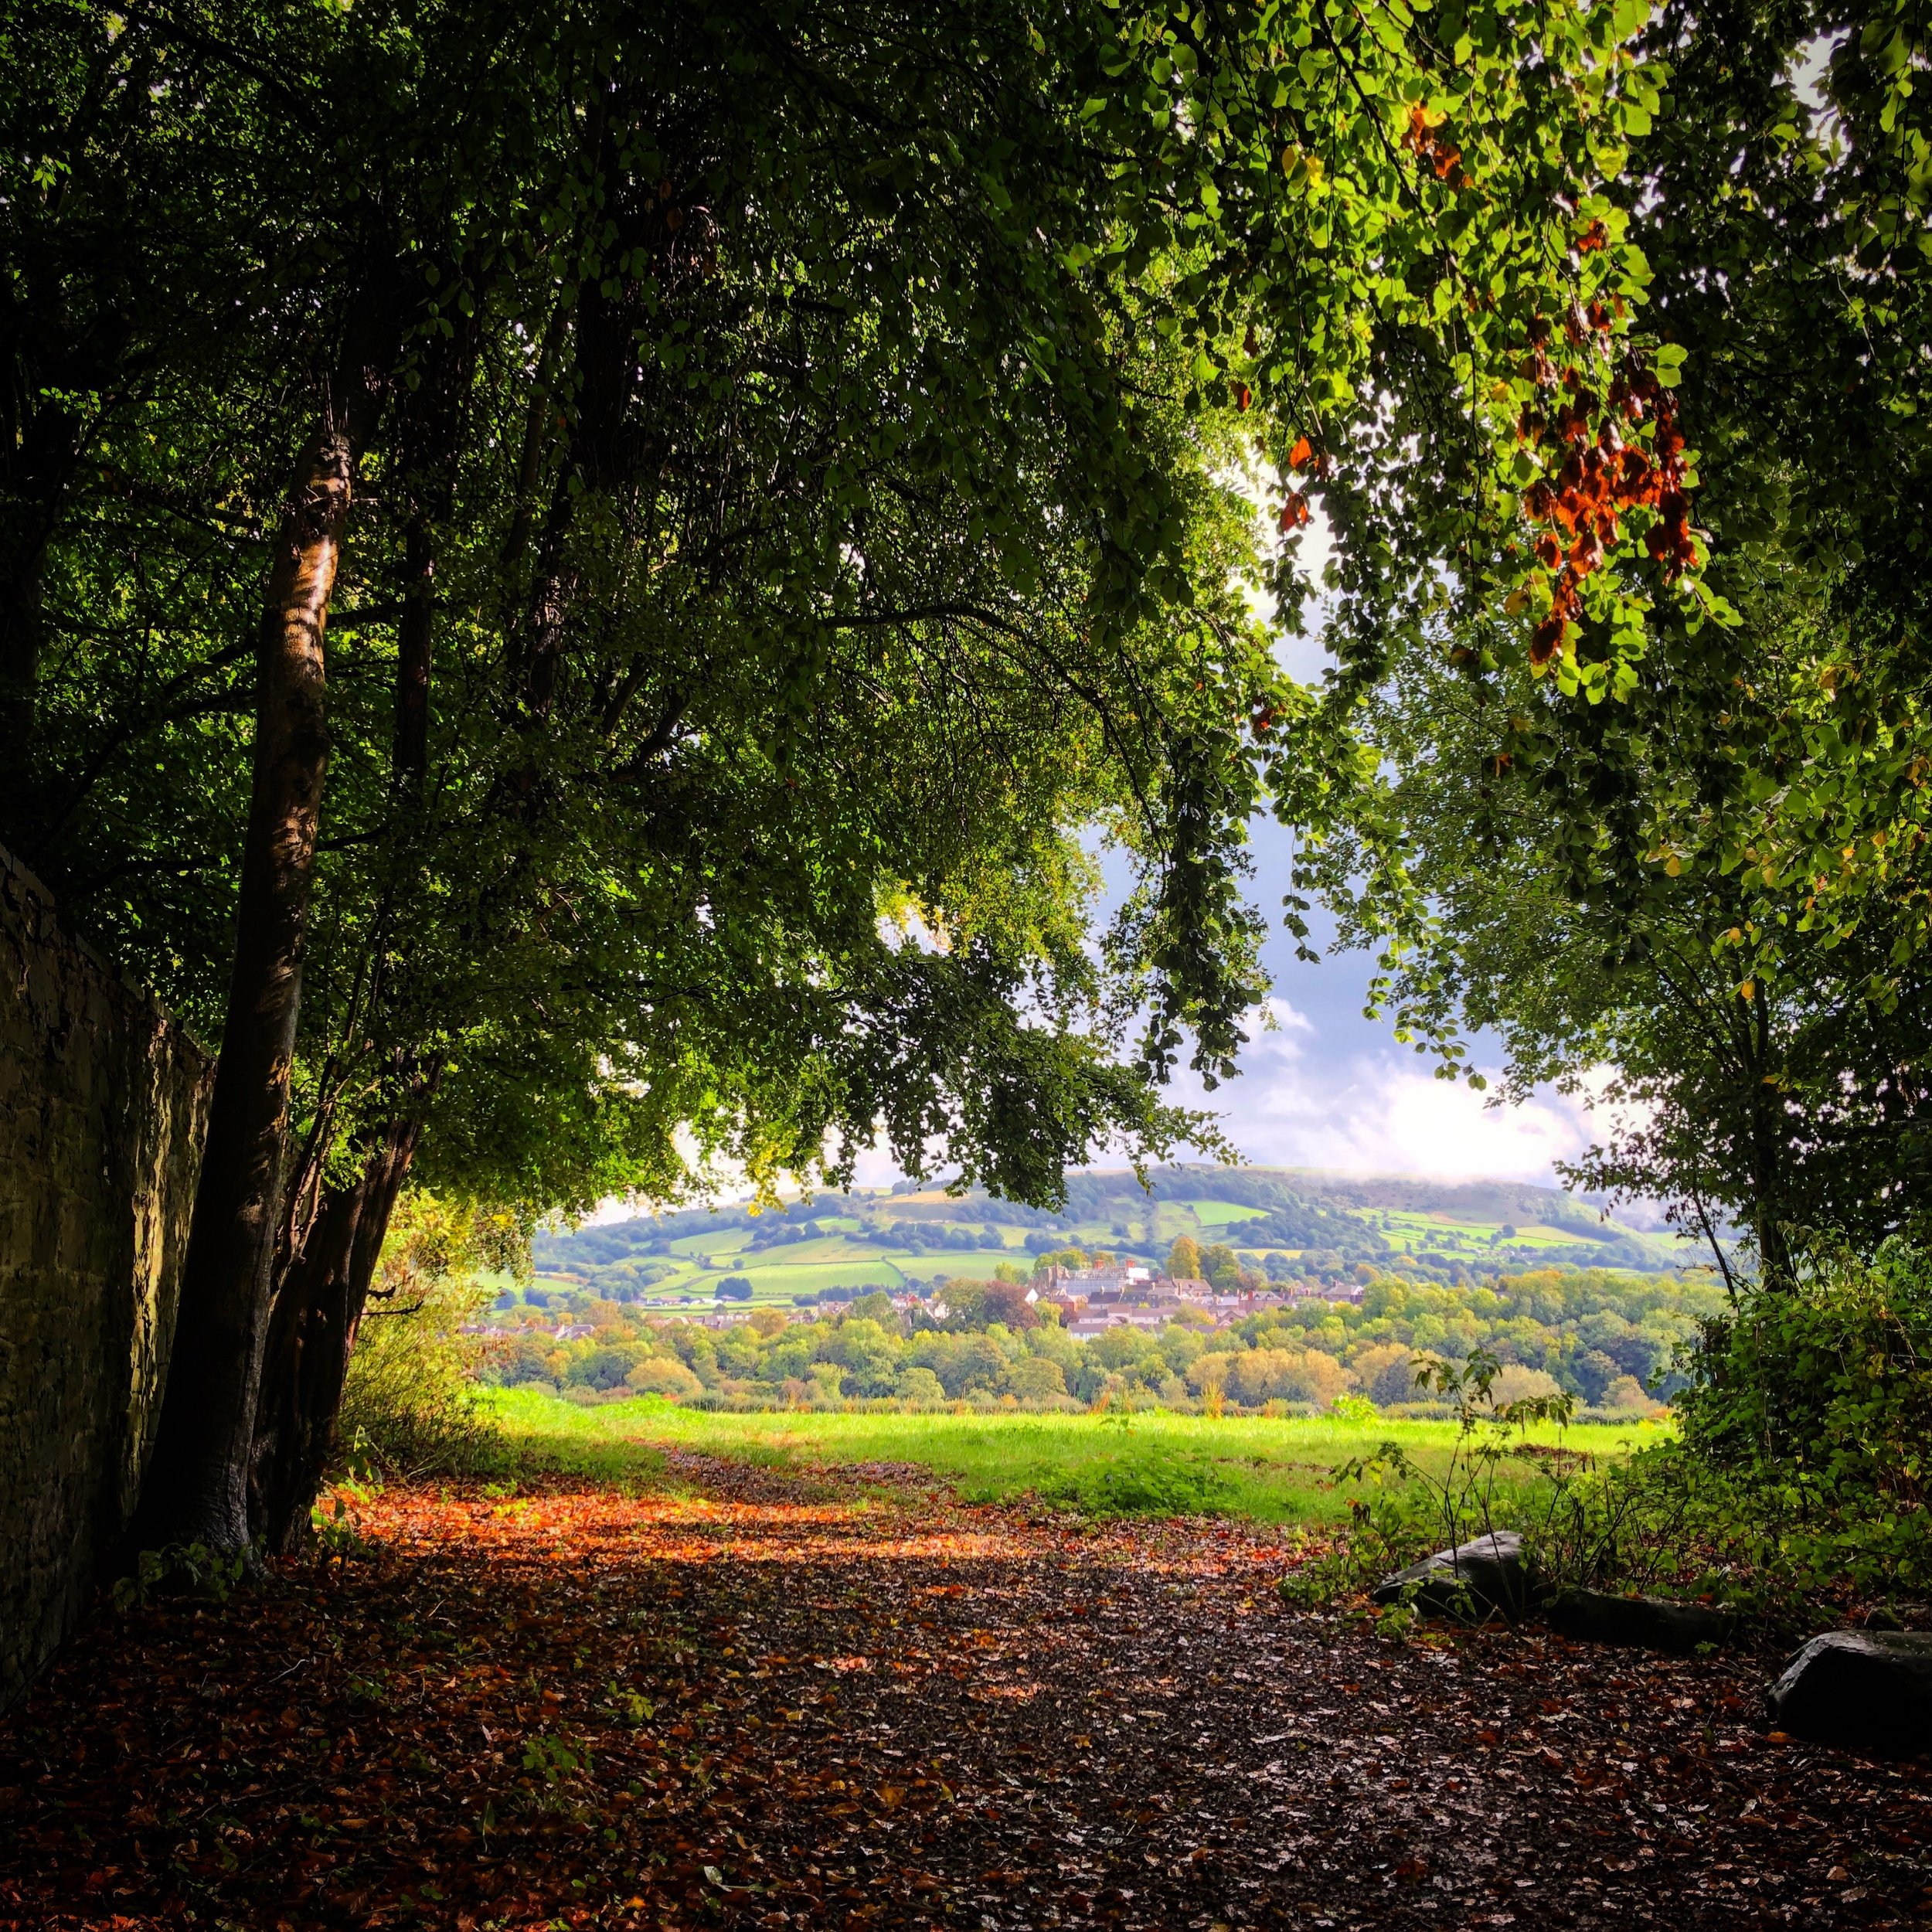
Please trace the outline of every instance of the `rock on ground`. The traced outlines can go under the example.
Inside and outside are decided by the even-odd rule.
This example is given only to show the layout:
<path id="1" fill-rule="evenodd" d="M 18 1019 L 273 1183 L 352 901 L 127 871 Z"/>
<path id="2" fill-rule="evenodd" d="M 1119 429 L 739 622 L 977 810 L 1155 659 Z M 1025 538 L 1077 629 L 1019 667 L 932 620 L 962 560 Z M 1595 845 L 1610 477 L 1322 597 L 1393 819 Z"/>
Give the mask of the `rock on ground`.
<path id="1" fill-rule="evenodd" d="M 1916 1753 L 1932 1751 L 1932 1634 L 1872 1631 L 1836 1631 L 1814 1638 L 1796 1654 L 1770 1693 L 1774 1720 L 1780 1729 L 1794 1735 L 1858 1747 Z"/>
<path id="2" fill-rule="evenodd" d="M 1736 1619 L 1733 1613 L 1712 1607 L 1645 1596 L 1631 1596 L 1572 1588 L 1556 1593 L 1542 1608 L 1544 1620 L 1563 1634 L 1583 1640 L 1688 1655 L 1705 1645 L 1722 1645 L 1736 1634 Z"/>
<path id="3" fill-rule="evenodd" d="M 1522 1616 L 1530 1608 L 1534 1594 L 1518 1532 L 1497 1529 L 1451 1549 L 1437 1552 L 1385 1578 L 1372 1593 L 1374 1602 L 1386 1605 L 1402 1600 L 1413 1587 L 1415 1606 L 1430 1614 L 1483 1617 L 1499 1612 L 1511 1616 Z"/>

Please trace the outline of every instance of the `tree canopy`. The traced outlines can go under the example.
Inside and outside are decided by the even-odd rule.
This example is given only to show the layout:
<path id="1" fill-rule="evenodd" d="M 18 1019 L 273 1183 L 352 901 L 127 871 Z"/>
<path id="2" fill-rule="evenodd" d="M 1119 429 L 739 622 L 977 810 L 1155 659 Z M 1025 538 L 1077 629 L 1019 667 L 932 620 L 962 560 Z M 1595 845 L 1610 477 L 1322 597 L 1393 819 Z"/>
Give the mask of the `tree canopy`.
<path id="1" fill-rule="evenodd" d="M 395 1191 L 412 1170 L 544 1209 L 624 1188 L 675 1196 L 727 1157 L 757 1175 L 842 1176 L 877 1131 L 913 1172 L 942 1162 L 1021 1199 L 1053 1199 L 1066 1165 L 1111 1142 L 1140 1155 L 1210 1131 L 1160 1099 L 1177 1057 L 1225 1077 L 1261 986 L 1243 852 L 1249 817 L 1268 798 L 1315 835 L 1371 819 L 1352 722 L 1281 677 L 1242 585 L 1266 574 L 1292 617 L 1309 594 L 1297 542 L 1318 498 L 1340 533 L 1349 682 L 1365 690 L 1459 597 L 1507 600 L 1509 654 L 1592 699 L 1627 685 L 1645 609 L 1719 615 L 1687 532 L 1683 452 L 1620 176 L 1659 98 L 1640 3 L 1026 11 L 1011 4 L 506 7 L 470 0 L 277 12 L 214 0 L 163 14 L 66 0 L 7 29 L 7 400 L 4 835 L 71 910 L 222 1048 L 158 1483 L 217 1544 L 238 1537 L 243 1416 L 263 1406 L 257 1480 L 331 1403 Z M 1094 931 L 1095 840 L 1126 854 L 1137 883 L 1107 931 Z M 1243 475 L 1260 475 L 1280 545 L 1257 533 Z"/>
<path id="2" fill-rule="evenodd" d="M 1659 602 L 1627 647 L 1587 627 L 1579 650 L 1624 662 L 1612 702 L 1580 704 L 1510 653 L 1508 607 L 1465 600 L 1383 667 L 1384 681 L 1352 706 L 1387 784 L 1362 821 L 1385 843 L 1343 839 L 1311 867 L 1367 943 L 1393 938 L 1385 989 L 1408 1032 L 1450 1049 L 1461 1026 L 1498 1027 L 1511 1055 L 1508 1090 L 1604 1077 L 1638 1111 L 1578 1172 L 1594 1185 L 1673 1199 L 1691 1225 L 1737 1219 L 1774 1274 L 1787 1264 L 1790 1227 L 1836 1228 L 1867 1247 L 1915 1216 L 1925 1163 L 1922 787 L 1928 770 L 1922 669 L 1927 235 L 1924 144 L 1910 81 L 1923 56 L 1910 22 L 1888 10 L 1682 5 L 1661 12 L 1638 41 L 1667 84 L 1661 114 L 1615 192 L 1649 267 L 1651 325 L 1681 358 L 1674 407 L 1716 625 Z M 1404 840 L 1379 901 L 1349 882 L 1348 868 Z"/>

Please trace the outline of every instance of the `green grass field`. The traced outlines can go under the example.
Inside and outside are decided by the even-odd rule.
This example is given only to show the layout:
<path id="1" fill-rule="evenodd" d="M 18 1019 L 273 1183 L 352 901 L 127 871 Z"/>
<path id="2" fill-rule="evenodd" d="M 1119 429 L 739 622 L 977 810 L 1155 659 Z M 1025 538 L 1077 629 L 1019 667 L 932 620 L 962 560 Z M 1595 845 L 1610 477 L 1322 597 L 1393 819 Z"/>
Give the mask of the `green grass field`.
<path id="1" fill-rule="evenodd" d="M 798 1294 L 818 1292 L 830 1287 L 901 1287 L 906 1277 L 892 1260 L 875 1257 L 846 1260 L 819 1260 L 795 1263 L 750 1264 L 733 1270 L 753 1283 L 755 1300 L 788 1301 Z"/>
<path id="2" fill-rule="evenodd" d="M 792 1471 L 879 1463 L 916 1465 L 946 1481 L 968 1502 L 1038 1501 L 1097 1515 L 1216 1514 L 1283 1526 L 1333 1525 L 1345 1519 L 1355 1488 L 1335 1482 L 1335 1467 L 1392 1440 L 1437 1470 L 1446 1463 L 1456 1432 L 1450 1423 L 1195 1417 L 1155 1411 L 1131 1415 L 770 1412 L 721 1415 L 648 1400 L 586 1408 L 528 1388 L 494 1392 L 491 1404 L 520 1458 L 532 1464 L 614 1480 L 648 1479 L 663 1468 L 659 1450 L 669 1446 Z M 1662 1424 L 1571 1430 L 1570 1445 L 1607 1458 L 1662 1439 Z M 1556 1431 L 1532 1430 L 1532 1440 L 1555 1442 Z"/>
<path id="3" fill-rule="evenodd" d="M 1191 1204 L 1192 1214 L 1202 1227 L 1214 1230 L 1227 1227 L 1246 1220 L 1263 1218 L 1265 1210 L 1250 1206 L 1217 1201 L 1200 1201 Z"/>

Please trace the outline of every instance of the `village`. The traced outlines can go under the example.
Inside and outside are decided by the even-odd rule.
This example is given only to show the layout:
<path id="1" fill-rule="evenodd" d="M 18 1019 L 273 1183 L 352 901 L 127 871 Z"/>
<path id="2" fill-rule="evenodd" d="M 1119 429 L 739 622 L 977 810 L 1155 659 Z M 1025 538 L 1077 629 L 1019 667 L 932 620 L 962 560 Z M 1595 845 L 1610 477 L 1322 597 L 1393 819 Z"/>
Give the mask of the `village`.
<path id="1" fill-rule="evenodd" d="M 1364 1283 L 1287 1282 L 1225 1290 L 1196 1275 L 1176 1277 L 1139 1264 L 1117 1263 L 1083 1268 L 1053 1264 L 1038 1270 L 1013 1299 L 1039 1319 L 1055 1321 L 1074 1339 L 1087 1341 L 1117 1328 L 1158 1331 L 1175 1321 L 1205 1332 L 1227 1326 L 1250 1317 L 1311 1301 L 1359 1305 L 1365 1291 Z M 757 1303 L 722 1295 L 708 1305 L 683 1297 L 641 1298 L 635 1305 L 641 1312 L 713 1330 L 735 1328 L 758 1316 L 767 1326 L 814 1321 L 881 1294 L 893 1314 L 912 1328 L 947 1323 L 961 1284 L 981 1288 L 988 1284 L 941 1276 L 924 1291 L 914 1285 L 894 1290 L 833 1289 L 801 1304 Z M 597 1333 L 597 1324 L 574 1318 L 574 1312 L 553 1332 L 559 1343 L 587 1339 Z M 469 1325 L 468 1332 L 488 1340 L 518 1332 L 502 1324 L 499 1314 Z"/>

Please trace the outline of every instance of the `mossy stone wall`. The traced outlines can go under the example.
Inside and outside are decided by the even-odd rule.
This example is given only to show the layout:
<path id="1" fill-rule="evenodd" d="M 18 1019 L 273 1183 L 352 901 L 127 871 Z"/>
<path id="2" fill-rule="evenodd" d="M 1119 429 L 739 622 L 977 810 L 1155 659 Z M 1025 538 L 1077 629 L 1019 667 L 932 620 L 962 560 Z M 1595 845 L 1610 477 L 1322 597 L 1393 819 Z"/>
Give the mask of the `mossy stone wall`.
<path id="1" fill-rule="evenodd" d="M 128 985 L 60 926 L 50 897 L 29 872 L 0 852 L 0 1706 L 15 1699 L 52 1653 L 114 1552 L 131 1512 L 160 1409 L 202 1139 L 213 1060 L 149 995 Z"/>

